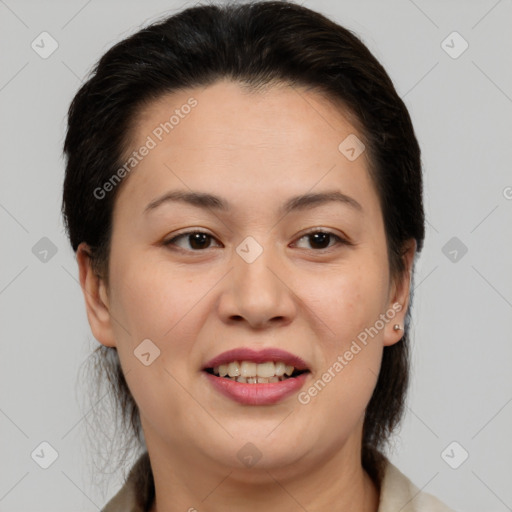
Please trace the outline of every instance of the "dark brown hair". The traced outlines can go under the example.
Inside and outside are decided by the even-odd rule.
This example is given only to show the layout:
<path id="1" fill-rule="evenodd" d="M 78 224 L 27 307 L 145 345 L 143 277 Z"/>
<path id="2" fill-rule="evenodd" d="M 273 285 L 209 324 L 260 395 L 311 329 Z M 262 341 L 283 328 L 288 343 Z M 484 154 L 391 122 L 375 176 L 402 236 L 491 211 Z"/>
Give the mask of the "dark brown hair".
<path id="1" fill-rule="evenodd" d="M 424 220 L 420 150 L 408 111 L 383 67 L 355 34 L 315 11 L 284 1 L 195 6 L 150 25 L 112 47 L 99 61 L 70 104 L 64 151 L 67 160 L 62 209 L 71 244 L 75 252 L 81 241 L 89 244 L 95 268 L 108 279 L 108 260 L 114 202 L 120 187 L 97 200 L 94 191 L 106 182 L 123 163 L 137 113 L 151 101 L 174 91 L 211 84 L 226 77 L 253 91 L 271 84 L 286 84 L 317 91 L 340 106 L 359 130 L 371 163 L 369 171 L 378 194 L 385 226 L 390 274 L 395 279 L 404 273 L 404 244 L 410 239 L 416 239 L 417 253 L 421 251 L 424 238 Z M 375 389 L 367 408 L 363 430 L 362 465 L 378 485 L 382 474 L 382 450 L 403 414 L 409 375 L 408 332 L 411 314 L 408 309 L 402 341 L 384 348 L 381 369 Z M 98 357 L 95 368 L 106 377 L 126 427 L 142 442 L 139 413 L 125 380 L 115 348 L 100 346 L 94 351 Z M 154 484 L 147 455 L 136 476 L 140 506 L 148 509 L 154 497 Z"/>

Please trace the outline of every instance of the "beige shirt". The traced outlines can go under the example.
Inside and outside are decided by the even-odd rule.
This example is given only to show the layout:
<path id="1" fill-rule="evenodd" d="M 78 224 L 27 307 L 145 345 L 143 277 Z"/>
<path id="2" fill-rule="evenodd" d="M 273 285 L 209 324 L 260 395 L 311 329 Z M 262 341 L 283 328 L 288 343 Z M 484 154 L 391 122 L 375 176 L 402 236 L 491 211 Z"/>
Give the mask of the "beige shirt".
<path id="1" fill-rule="evenodd" d="M 421 491 L 395 466 L 387 460 L 385 470 L 381 485 L 380 498 L 378 512 L 456 512 L 433 496 Z M 127 482 L 102 510 L 102 512 L 144 512 L 141 508 L 136 505 L 132 481 L 129 477 Z"/>

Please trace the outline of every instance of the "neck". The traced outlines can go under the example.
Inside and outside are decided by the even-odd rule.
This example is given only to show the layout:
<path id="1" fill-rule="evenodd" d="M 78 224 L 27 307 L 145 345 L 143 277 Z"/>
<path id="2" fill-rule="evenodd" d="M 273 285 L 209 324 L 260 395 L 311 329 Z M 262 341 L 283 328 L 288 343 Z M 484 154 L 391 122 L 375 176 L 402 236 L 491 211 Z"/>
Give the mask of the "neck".
<path id="1" fill-rule="evenodd" d="M 219 465 L 209 460 L 196 458 L 184 446 L 165 447 L 159 438 L 145 435 L 155 483 L 155 500 L 150 512 L 220 512 L 228 509 L 242 509 L 246 512 L 258 512 L 262 510 L 278 510 L 282 512 L 295 512 L 300 509 L 315 512 L 330 510 L 337 512 L 378 512 L 379 502 L 379 493 L 375 484 L 361 466 L 361 456 L 360 435 L 348 440 L 343 447 L 327 460 L 322 453 L 315 462 L 313 456 L 299 460 L 289 467 L 276 467 L 243 469 Z"/>

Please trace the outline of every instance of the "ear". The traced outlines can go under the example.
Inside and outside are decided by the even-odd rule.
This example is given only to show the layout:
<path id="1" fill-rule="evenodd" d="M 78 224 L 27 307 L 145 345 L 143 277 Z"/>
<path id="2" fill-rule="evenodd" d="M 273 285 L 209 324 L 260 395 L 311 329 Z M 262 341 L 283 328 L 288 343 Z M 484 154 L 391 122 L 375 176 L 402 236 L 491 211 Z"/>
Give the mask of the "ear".
<path id="1" fill-rule="evenodd" d="M 89 246 L 82 242 L 78 247 L 76 255 L 79 268 L 79 275 L 80 283 L 84 297 L 88 319 L 94 337 L 102 344 L 109 347 L 115 347 L 115 340 L 113 334 L 107 291 L 107 287 L 102 277 L 97 274 L 92 267 L 91 252 Z"/>
<path id="2" fill-rule="evenodd" d="M 415 254 L 417 245 L 415 239 L 410 239 L 405 243 L 402 258 L 404 262 L 405 269 L 402 275 L 397 277 L 391 284 L 386 316 L 390 319 L 385 328 L 384 339 L 384 345 L 387 346 L 395 344 L 403 337 L 404 331 L 404 323 L 410 300 L 410 291 L 412 272 Z M 400 326 L 401 330 L 393 330 L 396 324 Z"/>

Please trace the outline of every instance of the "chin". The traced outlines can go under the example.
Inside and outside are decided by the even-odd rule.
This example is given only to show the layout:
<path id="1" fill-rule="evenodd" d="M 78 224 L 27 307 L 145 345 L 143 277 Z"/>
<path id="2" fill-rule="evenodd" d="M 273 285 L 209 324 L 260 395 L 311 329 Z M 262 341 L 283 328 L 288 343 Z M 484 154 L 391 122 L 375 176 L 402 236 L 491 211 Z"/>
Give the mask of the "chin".
<path id="1" fill-rule="evenodd" d="M 267 435 L 263 436 L 251 436 L 248 431 L 243 438 L 230 439 L 223 449 L 222 445 L 217 444 L 215 452 L 209 454 L 215 461 L 220 462 L 233 469 L 241 477 L 246 474 L 254 483 L 254 475 L 261 473 L 262 482 L 268 482 L 268 471 L 273 471 L 296 467 L 297 462 L 304 456 L 304 446 L 297 442 L 286 439 L 269 439 Z M 296 451 L 299 445 L 302 448 L 300 452 Z"/>

